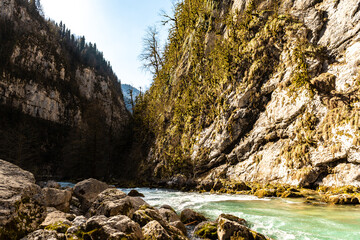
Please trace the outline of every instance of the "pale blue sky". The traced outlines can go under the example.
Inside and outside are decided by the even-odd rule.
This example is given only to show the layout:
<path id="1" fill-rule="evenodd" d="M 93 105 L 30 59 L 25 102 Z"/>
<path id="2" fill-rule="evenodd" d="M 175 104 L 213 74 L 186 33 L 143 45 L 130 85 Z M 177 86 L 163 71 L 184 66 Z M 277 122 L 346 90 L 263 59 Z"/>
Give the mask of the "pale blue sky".
<path id="1" fill-rule="evenodd" d="M 97 48 L 104 53 L 105 58 L 110 61 L 114 71 L 122 83 L 127 83 L 137 87 L 148 88 L 151 82 L 151 75 L 144 72 L 141 68 L 141 63 L 138 59 L 142 49 L 142 38 L 144 37 L 147 27 L 155 24 L 161 26 L 159 13 L 161 9 L 168 13 L 172 13 L 172 0 L 42 0 L 41 2 L 46 16 L 58 22 L 63 21 L 73 34 L 80 36 L 84 35 L 87 42 L 92 42 L 97 44 Z M 161 35 L 164 42 L 166 38 L 167 31 L 164 26 Z"/>

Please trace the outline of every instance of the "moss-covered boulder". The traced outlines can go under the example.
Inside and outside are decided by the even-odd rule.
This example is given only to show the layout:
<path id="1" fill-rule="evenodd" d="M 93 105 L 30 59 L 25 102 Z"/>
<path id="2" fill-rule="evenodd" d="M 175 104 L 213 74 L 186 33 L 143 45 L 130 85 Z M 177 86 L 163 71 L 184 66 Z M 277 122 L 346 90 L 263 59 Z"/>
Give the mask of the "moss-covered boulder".
<path id="1" fill-rule="evenodd" d="M 218 239 L 217 230 L 217 224 L 216 222 L 212 222 L 206 221 L 207 222 L 203 222 L 197 225 L 194 230 L 194 235 L 197 237 L 204 239 L 209 239 L 214 240 Z"/>
<path id="2" fill-rule="evenodd" d="M 283 198 L 301 198 L 305 196 L 303 195 L 299 192 L 290 191 L 286 191 L 282 193 L 281 196 Z"/>
<path id="3" fill-rule="evenodd" d="M 269 197 L 275 197 L 277 196 L 277 192 L 276 189 L 258 189 L 260 190 L 255 190 L 257 191 L 253 194 L 256 196 L 260 198 Z"/>
<path id="4" fill-rule="evenodd" d="M 24 197 L 20 200 L 16 202 L 15 201 L 13 214 L 8 216 L 8 221 L 4 225 L 0 226 L 0 239 L 13 240 L 21 239 L 23 237 L 27 234 L 36 230 L 45 218 L 46 214 L 46 209 L 35 202 L 28 197 Z"/>
<path id="5" fill-rule="evenodd" d="M 328 194 L 324 196 L 323 195 L 322 200 L 328 203 L 339 205 L 355 205 L 360 204 L 359 197 L 355 195 L 347 194 L 340 194 L 334 195 Z"/>
<path id="6" fill-rule="evenodd" d="M 250 229 L 245 225 L 246 221 L 235 216 L 222 214 L 217 220 L 217 229 L 218 239 L 221 240 L 236 239 L 257 240 L 264 240 L 268 239 L 267 237 Z"/>

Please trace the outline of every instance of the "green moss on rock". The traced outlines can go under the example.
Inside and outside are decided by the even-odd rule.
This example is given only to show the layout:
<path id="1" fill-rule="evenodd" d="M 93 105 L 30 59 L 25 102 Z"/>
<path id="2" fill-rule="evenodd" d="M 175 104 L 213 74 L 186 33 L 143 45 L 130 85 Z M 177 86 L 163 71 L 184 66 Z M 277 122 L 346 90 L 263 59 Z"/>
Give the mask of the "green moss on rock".
<path id="1" fill-rule="evenodd" d="M 201 238 L 206 239 L 217 239 L 217 225 L 218 224 L 211 222 L 203 224 L 198 224 L 202 226 L 196 227 L 195 231 L 195 235 Z"/>

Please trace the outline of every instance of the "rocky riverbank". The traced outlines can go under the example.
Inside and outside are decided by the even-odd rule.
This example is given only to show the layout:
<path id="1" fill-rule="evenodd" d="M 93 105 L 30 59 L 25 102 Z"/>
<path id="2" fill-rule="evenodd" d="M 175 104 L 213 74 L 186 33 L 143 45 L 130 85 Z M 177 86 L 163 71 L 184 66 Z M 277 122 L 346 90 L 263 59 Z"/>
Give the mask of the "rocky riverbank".
<path id="1" fill-rule="evenodd" d="M 142 182 L 135 184 L 137 186 L 156 187 L 163 188 L 176 189 L 184 191 L 192 191 L 216 193 L 252 195 L 254 195 L 260 198 L 267 197 L 296 198 L 302 198 L 306 203 L 313 204 L 319 204 L 323 203 L 341 205 L 360 205 L 360 188 L 355 186 L 332 187 L 320 186 L 314 189 L 284 184 L 270 184 L 236 181 L 230 181 L 226 179 L 218 178 L 214 180 L 210 179 L 204 179 L 200 181 L 195 179 L 189 179 L 183 175 L 179 174 L 166 181 L 154 180 L 146 183 Z"/>
<path id="2" fill-rule="evenodd" d="M 190 209 L 184 209 L 179 216 L 171 207 L 166 205 L 159 208 L 152 207 L 141 198 L 142 194 L 132 190 L 129 195 L 96 179 L 89 179 L 79 182 L 72 188 L 62 188 L 56 182 L 50 181 L 41 187 L 35 183 L 35 179 L 32 174 L 6 161 L 0 160 L 0 239 L 21 239 L 25 240 L 58 239 L 141 239 L 195 239 L 195 237 L 224 240 L 233 237 L 237 239 L 270 239 L 251 230 L 246 220 L 230 215 L 221 214 L 216 221 L 210 222 L 202 215 Z"/>

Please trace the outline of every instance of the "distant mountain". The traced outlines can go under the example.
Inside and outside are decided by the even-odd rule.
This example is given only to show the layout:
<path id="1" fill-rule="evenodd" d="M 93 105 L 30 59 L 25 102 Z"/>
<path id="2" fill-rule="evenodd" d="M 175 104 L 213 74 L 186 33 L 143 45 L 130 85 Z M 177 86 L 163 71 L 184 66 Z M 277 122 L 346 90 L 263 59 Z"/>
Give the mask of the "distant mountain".
<path id="1" fill-rule="evenodd" d="M 131 112 L 132 112 L 132 99 L 134 102 L 136 98 L 140 93 L 140 91 L 136 88 L 128 84 L 122 84 L 121 86 L 123 94 L 125 104 L 127 109 Z M 131 96 L 132 94 L 132 98 Z"/>

